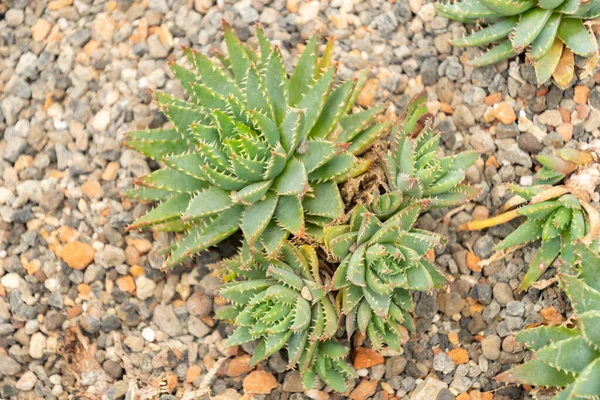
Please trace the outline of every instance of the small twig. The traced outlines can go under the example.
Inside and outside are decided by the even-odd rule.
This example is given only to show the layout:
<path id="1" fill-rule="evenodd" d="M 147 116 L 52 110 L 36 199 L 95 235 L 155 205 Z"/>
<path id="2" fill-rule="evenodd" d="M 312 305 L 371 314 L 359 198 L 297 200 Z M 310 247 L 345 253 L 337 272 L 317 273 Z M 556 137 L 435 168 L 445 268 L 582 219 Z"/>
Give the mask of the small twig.
<path id="1" fill-rule="evenodd" d="M 195 393 L 196 397 L 201 397 L 206 395 L 210 395 L 210 387 L 218 371 L 221 366 L 227 359 L 227 357 L 224 357 L 217 360 L 213 366 L 207 373 L 204 377 L 198 389 Z"/>

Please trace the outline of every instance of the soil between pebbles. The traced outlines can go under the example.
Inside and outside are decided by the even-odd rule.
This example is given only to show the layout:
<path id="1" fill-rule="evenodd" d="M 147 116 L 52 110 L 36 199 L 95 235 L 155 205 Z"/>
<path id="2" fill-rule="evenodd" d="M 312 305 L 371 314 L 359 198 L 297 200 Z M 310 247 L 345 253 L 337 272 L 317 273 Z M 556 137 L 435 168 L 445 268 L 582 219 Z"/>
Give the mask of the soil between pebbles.
<path id="1" fill-rule="evenodd" d="M 515 385 L 500 389 L 493 376 L 530 356 L 514 340 L 510 333 L 537 322 L 561 323 L 570 310 L 555 286 L 514 295 L 533 252 L 528 247 L 482 269 L 476 263 L 492 254 L 492 246 L 514 229 L 509 225 L 474 233 L 456 233 L 456 226 L 475 217 L 484 218 L 511 196 L 504 183 L 530 184 L 537 164 L 532 157 L 600 137 L 600 76 L 599 72 L 563 91 L 549 84 L 537 89 L 532 68 L 514 60 L 474 71 L 460 61 L 472 53 L 450 47 L 447 40 L 464 34 L 464 26 L 436 16 L 431 0 L 236 1 L 186 0 L 8 0 L 0 5 L 0 346 L 0 399 L 66 399 L 85 392 L 92 398 L 123 399 L 131 383 L 151 394 L 160 381 L 160 400 L 180 398 L 198 390 L 221 399 L 236 399 L 251 391 L 257 399 L 324 398 L 446 400 L 530 399 L 530 395 Z M 468 181 L 482 191 L 478 199 L 444 220 L 445 209 L 422 216 L 419 226 L 445 234 L 449 245 L 437 251 L 437 266 L 453 279 L 447 290 L 415 296 L 417 332 L 399 353 L 387 350 L 379 354 L 364 348 L 355 349 L 353 360 L 360 377 L 345 394 L 330 394 L 325 386 L 304 392 L 297 372 L 286 372 L 284 355 L 276 355 L 252 371 L 247 366 L 253 345 L 227 350 L 223 344 L 231 328 L 211 318 L 221 302 L 214 296 L 218 283 L 205 266 L 235 252 L 235 239 L 190 260 L 167 275 L 159 271 L 163 259 L 158 251 L 172 239 L 167 234 L 125 233 L 123 227 L 148 210 L 148 206 L 121 200 L 118 194 L 132 186 L 134 178 L 156 167 L 141 156 L 120 146 L 124 133 L 132 129 L 162 126 L 166 122 L 147 90 L 162 90 L 182 97 L 182 91 L 167 66 L 168 61 L 183 61 L 181 45 L 207 52 L 221 46 L 220 19 L 230 21 L 242 39 L 252 41 L 253 23 L 261 22 L 272 39 L 281 46 L 288 66 L 294 63 L 305 40 L 316 31 L 336 37 L 335 52 L 342 78 L 349 78 L 359 69 L 373 65 L 371 77 L 359 101 L 363 107 L 387 100 L 398 113 L 412 94 L 426 88 L 444 144 L 439 152 L 447 154 L 474 147 L 483 157 L 468 172 Z M 86 369 L 75 364 L 76 360 L 86 360 Z"/>

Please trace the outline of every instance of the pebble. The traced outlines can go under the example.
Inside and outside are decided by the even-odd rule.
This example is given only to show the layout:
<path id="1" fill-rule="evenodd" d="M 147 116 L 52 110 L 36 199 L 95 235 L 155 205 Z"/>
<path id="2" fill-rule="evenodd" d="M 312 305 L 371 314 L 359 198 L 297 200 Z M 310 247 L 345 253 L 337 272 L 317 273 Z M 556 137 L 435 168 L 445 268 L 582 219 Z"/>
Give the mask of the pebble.
<path id="1" fill-rule="evenodd" d="M 365 400 L 369 398 L 375 394 L 378 384 L 378 380 L 361 380 L 357 387 L 349 394 L 348 398 L 352 400 Z"/>
<path id="2" fill-rule="evenodd" d="M 376 351 L 364 347 L 360 347 L 355 349 L 353 363 L 355 369 L 365 369 L 377 365 L 384 363 L 384 359 L 382 355 Z"/>
<path id="3" fill-rule="evenodd" d="M 62 253 L 63 259 L 67 264 L 70 268 L 77 270 L 82 270 L 86 268 L 94 259 L 96 252 L 94 248 L 89 244 L 76 241 L 67 243 L 63 248 Z"/>
<path id="4" fill-rule="evenodd" d="M 16 389 L 22 391 L 27 392 L 25 391 L 30 391 L 34 388 L 36 383 L 38 379 L 36 375 L 32 372 L 31 371 L 27 371 L 22 375 L 16 383 L 15 386 Z"/>
<path id="5" fill-rule="evenodd" d="M 243 388 L 246 393 L 261 394 L 265 395 L 270 394 L 272 390 L 278 387 L 278 383 L 276 378 L 270 373 L 266 371 L 253 371 L 244 378 L 243 383 Z"/>
<path id="6" fill-rule="evenodd" d="M 493 291 L 493 297 L 500 305 L 505 306 L 510 302 L 514 301 L 514 296 L 513 291 L 508 284 L 503 282 L 499 282 L 494 286 Z"/>
<path id="7" fill-rule="evenodd" d="M 417 386 L 412 395 L 412 400 L 427 400 L 436 399 L 439 393 L 443 390 L 448 389 L 448 384 L 444 382 L 434 378 L 428 377 L 422 382 Z"/>
<path id="8" fill-rule="evenodd" d="M 96 114 L 93 120 L 92 125 L 93 129 L 98 132 L 102 132 L 106 130 L 110 124 L 111 120 L 110 111 L 108 110 L 103 109 Z"/>
<path id="9" fill-rule="evenodd" d="M 441 352 L 434 356 L 433 363 L 433 367 L 435 371 L 441 372 L 444 374 L 448 374 L 453 371 L 456 367 L 455 363 L 449 355 L 443 352 Z"/>
<path id="10" fill-rule="evenodd" d="M 45 39 L 48 35 L 52 26 L 52 24 L 46 20 L 40 17 L 32 27 L 32 37 L 34 41 L 41 41 Z"/>
<path id="11" fill-rule="evenodd" d="M 548 110 L 543 113 L 539 115 L 539 119 L 540 123 L 551 126 L 556 127 L 562 124 L 563 122 L 562 116 L 559 110 Z"/>
<path id="12" fill-rule="evenodd" d="M 11 8 L 5 13 L 4 18 L 8 26 L 12 27 L 16 27 L 23 23 L 24 19 L 24 11 L 21 9 Z"/>
<path id="13" fill-rule="evenodd" d="M 161 304 L 156 306 L 154 310 L 152 321 L 156 324 L 161 331 L 167 334 L 172 337 L 180 336 L 183 332 L 181 323 L 174 312 L 172 307 L 168 305 Z"/>
<path id="14" fill-rule="evenodd" d="M 508 125 L 516 121 L 516 115 L 512 106 L 505 102 L 501 102 L 494 106 L 496 119 L 498 119 L 502 124 Z"/>
<path id="15" fill-rule="evenodd" d="M 502 341 L 499 336 L 493 335 L 489 336 L 485 336 L 481 342 L 481 346 L 483 355 L 489 360 L 495 361 L 499 359 L 500 355 L 500 349 Z"/>

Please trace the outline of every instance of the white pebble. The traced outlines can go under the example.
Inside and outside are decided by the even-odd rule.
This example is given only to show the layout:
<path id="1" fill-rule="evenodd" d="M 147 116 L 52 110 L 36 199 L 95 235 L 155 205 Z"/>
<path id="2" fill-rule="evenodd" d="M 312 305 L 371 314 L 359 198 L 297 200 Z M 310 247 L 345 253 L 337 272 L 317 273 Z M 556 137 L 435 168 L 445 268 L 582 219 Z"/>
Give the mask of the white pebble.
<path id="1" fill-rule="evenodd" d="M 142 331 L 141 333 L 143 338 L 147 341 L 150 342 L 154 342 L 155 338 L 155 333 L 153 329 L 149 327 L 145 327 Z"/>

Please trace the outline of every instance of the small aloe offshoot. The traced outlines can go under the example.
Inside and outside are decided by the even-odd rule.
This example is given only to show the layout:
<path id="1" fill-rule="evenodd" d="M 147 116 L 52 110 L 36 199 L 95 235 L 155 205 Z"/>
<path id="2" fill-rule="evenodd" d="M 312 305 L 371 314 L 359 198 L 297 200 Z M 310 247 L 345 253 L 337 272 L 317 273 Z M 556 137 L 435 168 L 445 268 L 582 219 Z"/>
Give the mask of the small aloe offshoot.
<path id="1" fill-rule="evenodd" d="M 497 44 L 481 56 L 469 61 L 471 66 L 480 66 L 489 65 L 525 52 L 527 60 L 534 65 L 539 86 L 552 77 L 560 87 L 566 88 L 573 78 L 575 70 L 575 54 L 589 59 L 587 65 L 579 76 L 584 77 L 590 74 L 598 63 L 599 56 L 597 44 L 594 34 L 586 22 L 600 17 L 600 3 L 596 0 L 461 0 L 451 4 L 437 3 L 437 11 L 442 16 L 467 23 L 474 23 L 482 19 L 487 25 L 483 29 L 463 38 L 455 39 L 450 42 L 454 46 L 468 47 Z"/>
<path id="2" fill-rule="evenodd" d="M 542 167 L 536 174 L 533 187 L 521 187 L 517 185 L 510 185 L 511 190 L 517 195 L 507 203 L 507 207 L 518 207 L 487 219 L 471 221 L 458 228 L 462 230 L 478 230 L 501 224 L 519 217 L 525 217 L 525 221 L 494 248 L 497 253 L 489 260 L 495 260 L 527 244 L 540 240 L 541 245 L 532 258 L 527 272 L 518 290 L 525 290 L 538 280 L 542 275 L 559 257 L 568 264 L 573 260 L 574 243 L 579 240 L 592 247 L 598 249 L 598 238 L 600 234 L 600 214 L 589 202 L 597 196 L 595 189 L 600 183 L 599 165 L 594 161 L 597 157 L 594 153 L 572 149 L 561 149 L 556 156 L 536 156 Z M 550 186 L 563 180 L 564 185 Z"/>
<path id="3" fill-rule="evenodd" d="M 230 26 L 223 21 L 225 41 L 228 53 L 219 66 L 202 54 L 189 49 L 183 50 L 195 72 L 173 63 L 170 67 L 189 97 L 187 102 L 159 92 L 153 94 L 174 128 L 130 132 L 125 141 L 126 145 L 163 164 L 163 168 L 136 179 L 137 189 L 126 193 L 132 198 L 161 202 L 155 208 L 132 224 L 129 230 L 153 226 L 160 230 L 183 232 L 164 267 L 173 267 L 188 257 L 217 244 L 240 229 L 247 243 L 258 251 L 274 256 L 288 236 L 319 238 L 324 225 L 344 216 L 344 206 L 337 184 L 366 170 L 371 162 L 357 158 L 390 128 L 391 121 L 376 122 L 384 106 L 363 110 L 353 107 L 367 78 L 368 71 L 362 71 L 356 79 L 336 84 L 337 65 L 331 63 L 332 41 L 328 41 L 322 56 L 318 58 L 318 38 L 314 35 L 307 44 L 293 72 L 288 77 L 280 49 L 268 42 L 260 25 L 256 31 L 260 49 L 256 52 L 240 42 Z"/>
<path id="4" fill-rule="evenodd" d="M 495 379 L 500 382 L 525 384 L 557 388 L 558 392 L 552 400 L 580 400 L 600 398 L 600 315 L 600 257 L 581 241 L 574 246 L 575 261 L 565 273 L 560 276 L 561 286 L 570 300 L 575 313 L 570 320 L 575 322 L 576 327 L 554 326 L 542 326 L 526 329 L 516 334 L 515 339 L 534 352 L 532 359 L 499 375 Z"/>
<path id="5" fill-rule="evenodd" d="M 337 300 L 340 306 L 342 313 L 346 315 L 346 331 L 349 337 L 357 330 L 370 339 L 372 346 L 379 350 L 385 344 L 399 350 L 402 333 L 401 326 L 414 330 L 411 314 L 413 306 L 409 290 L 430 291 L 445 284 L 446 280 L 426 258 L 426 254 L 444 241 L 443 237 L 432 232 L 415 229 L 414 224 L 427 202 L 423 201 L 415 203 L 399 211 L 384 222 L 362 204 L 357 205 L 351 213 L 348 224 L 326 227 L 324 231 L 324 239 L 326 250 L 333 259 L 341 262 L 336 271 L 332 281 L 334 290 L 338 290 Z"/>
<path id="6" fill-rule="evenodd" d="M 344 359 L 349 349 L 332 339 L 337 330 L 339 318 L 330 296 L 329 290 L 322 281 L 317 254 L 312 247 L 305 245 L 297 247 L 288 242 L 282 246 L 280 257 L 271 260 L 254 255 L 250 260 L 243 254 L 233 259 L 223 262 L 224 269 L 236 276 L 247 279 L 224 284 L 220 290 L 220 295 L 232 304 L 220 312 L 217 316 L 234 324 L 237 328 L 227 341 L 231 347 L 258 339 L 258 344 L 250 363 L 253 366 L 286 346 L 288 354 L 288 368 L 298 367 L 307 388 L 314 387 L 316 374 L 334 390 L 341 392 L 346 390 L 345 379 L 356 375 Z"/>
<path id="7" fill-rule="evenodd" d="M 471 200 L 477 196 L 478 192 L 470 186 L 463 183 L 467 169 L 479 158 L 479 153 L 472 151 L 466 151 L 454 156 L 440 157 L 439 152 L 441 135 L 433 129 L 433 115 L 427 111 L 427 93 L 423 91 L 414 97 L 408 104 L 404 116 L 392 129 L 390 136 L 390 146 L 388 151 L 377 153 L 387 179 L 389 190 L 395 197 L 381 212 L 388 215 L 417 200 L 425 200 L 429 209 L 447 207 L 453 207 Z M 374 208 L 381 200 L 375 195 Z"/>

